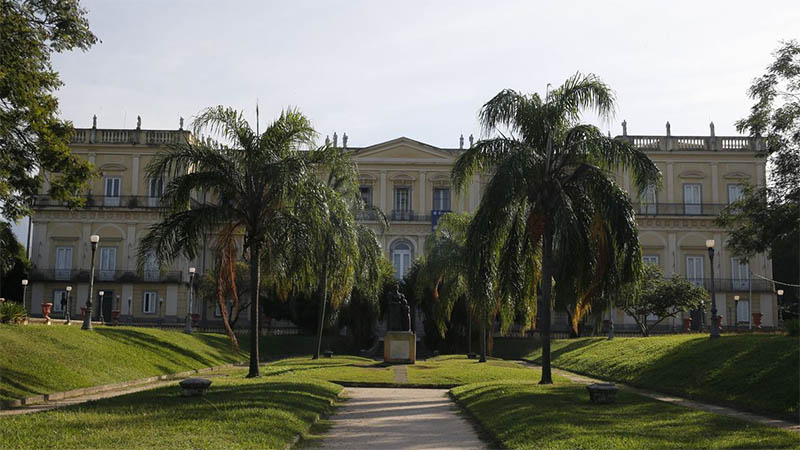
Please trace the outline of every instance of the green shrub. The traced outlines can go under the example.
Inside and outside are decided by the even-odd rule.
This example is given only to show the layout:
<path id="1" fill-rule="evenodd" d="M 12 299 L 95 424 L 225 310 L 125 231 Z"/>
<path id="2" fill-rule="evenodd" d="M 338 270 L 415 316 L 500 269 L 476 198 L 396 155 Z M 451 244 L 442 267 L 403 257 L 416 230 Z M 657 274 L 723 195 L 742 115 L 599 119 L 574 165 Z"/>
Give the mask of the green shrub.
<path id="1" fill-rule="evenodd" d="M 6 301 L 0 304 L 0 323 L 11 324 L 15 324 L 23 322 L 27 316 L 26 308 L 21 303 Z"/>
<path id="2" fill-rule="evenodd" d="M 786 322 L 785 327 L 789 336 L 795 337 L 800 336 L 800 320 L 794 319 Z"/>

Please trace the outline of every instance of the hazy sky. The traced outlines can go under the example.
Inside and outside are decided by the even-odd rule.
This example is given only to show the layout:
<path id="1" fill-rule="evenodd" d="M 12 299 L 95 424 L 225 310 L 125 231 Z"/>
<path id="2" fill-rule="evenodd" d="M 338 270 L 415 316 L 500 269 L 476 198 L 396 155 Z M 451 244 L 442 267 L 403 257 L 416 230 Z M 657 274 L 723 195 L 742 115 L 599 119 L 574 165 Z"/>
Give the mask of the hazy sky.
<path id="1" fill-rule="evenodd" d="M 478 133 L 476 114 L 481 105 L 504 87 L 526 92 L 544 92 L 548 82 L 557 85 L 576 71 L 596 73 L 616 91 L 619 109 L 613 122 L 598 125 L 620 135 L 620 121 L 627 119 L 630 134 L 664 134 L 664 122 L 671 121 L 673 135 L 708 134 L 708 122 L 714 120 L 718 135 L 734 133 L 733 122 L 746 114 L 751 103 L 745 93 L 752 79 L 763 72 L 780 40 L 800 37 L 800 1 L 771 2 L 651 1 L 612 2 L 456 1 L 281 1 L 158 1 L 84 0 L 92 29 L 103 42 L 84 53 L 76 52 L 56 56 L 53 61 L 65 84 L 59 94 L 62 115 L 79 127 L 89 127 L 94 113 L 101 128 L 134 127 L 137 114 L 142 116 L 143 128 L 177 128 L 180 115 L 189 120 L 204 107 L 221 104 L 245 110 L 254 120 L 254 105 L 259 100 L 262 122 L 274 117 L 286 106 L 295 106 L 308 115 L 321 135 L 347 132 L 350 146 L 364 146 L 405 135 L 443 148 L 457 146 L 459 134 Z"/>

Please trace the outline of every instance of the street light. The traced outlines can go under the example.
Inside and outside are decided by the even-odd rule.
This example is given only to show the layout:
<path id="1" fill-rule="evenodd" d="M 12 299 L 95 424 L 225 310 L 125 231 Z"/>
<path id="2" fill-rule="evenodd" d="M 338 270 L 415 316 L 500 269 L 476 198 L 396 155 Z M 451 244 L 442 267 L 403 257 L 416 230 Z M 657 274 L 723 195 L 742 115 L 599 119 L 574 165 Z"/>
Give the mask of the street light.
<path id="1" fill-rule="evenodd" d="M 98 243 L 101 238 L 97 235 L 90 235 L 91 249 L 90 272 L 90 281 L 88 294 L 86 304 L 86 312 L 81 330 L 92 330 L 91 318 L 92 314 L 92 301 L 94 282 L 94 273 L 95 255 Z"/>
<path id="2" fill-rule="evenodd" d="M 714 248 L 715 242 L 712 238 L 706 241 L 706 247 L 707 247 L 710 260 L 711 272 L 711 295 L 712 307 L 711 311 L 712 317 L 712 327 L 710 335 L 711 339 L 720 337 L 719 330 L 719 318 L 717 315 L 717 311 L 715 297 L 714 267 Z"/>
<path id="3" fill-rule="evenodd" d="M 104 298 L 104 294 L 105 294 L 103 290 L 98 291 L 99 301 L 99 309 L 100 307 L 99 316 L 99 320 L 101 324 L 104 324 L 103 308 Z"/>
<path id="4" fill-rule="evenodd" d="M 777 299 L 779 318 L 779 327 L 783 327 L 783 318 L 781 302 L 781 298 L 784 294 L 784 290 L 782 289 L 778 289 L 777 292 Z"/>
<path id="5" fill-rule="evenodd" d="M 72 286 L 66 286 L 67 298 L 67 306 L 65 314 L 65 322 L 66 326 L 71 324 L 70 320 L 71 320 L 70 316 L 71 304 L 71 294 Z"/>
<path id="6" fill-rule="evenodd" d="M 738 304 L 740 299 L 740 295 L 735 295 L 734 298 L 735 303 L 734 318 L 734 330 L 738 332 Z"/>
<path id="7" fill-rule="evenodd" d="M 28 281 L 27 279 L 23 279 L 21 282 L 21 283 L 23 287 L 23 306 L 24 308 L 27 302 L 27 294 L 26 296 Z"/>
<path id="8" fill-rule="evenodd" d="M 189 273 L 189 287 L 188 300 L 186 321 L 185 328 L 184 332 L 188 334 L 192 334 L 192 319 L 191 315 L 192 309 L 193 280 L 196 271 L 195 267 L 189 267 L 188 271 Z"/>

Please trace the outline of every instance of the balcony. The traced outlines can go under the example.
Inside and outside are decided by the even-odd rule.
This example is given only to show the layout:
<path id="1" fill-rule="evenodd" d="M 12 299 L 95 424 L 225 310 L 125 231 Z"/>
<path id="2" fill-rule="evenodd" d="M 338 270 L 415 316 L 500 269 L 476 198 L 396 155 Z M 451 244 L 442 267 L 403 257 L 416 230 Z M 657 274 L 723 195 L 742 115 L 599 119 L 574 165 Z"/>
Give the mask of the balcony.
<path id="1" fill-rule="evenodd" d="M 659 203 L 653 204 L 633 203 L 634 209 L 637 216 L 718 216 L 723 209 L 729 205 L 726 204 L 695 204 L 673 203 Z"/>
<path id="2" fill-rule="evenodd" d="M 129 283 L 141 282 L 164 283 L 180 283 L 182 280 L 182 271 L 150 271 L 138 272 L 134 271 L 112 270 L 113 271 L 102 270 L 95 268 L 95 281 Z M 49 269 L 32 269 L 29 278 L 32 281 L 42 281 L 89 282 L 90 275 L 89 270 Z"/>
<path id="3" fill-rule="evenodd" d="M 156 197 L 142 196 L 123 196 L 111 197 L 99 195 L 85 195 L 85 208 L 112 208 L 135 209 L 152 209 L 160 207 L 160 198 Z M 35 197 L 34 208 L 67 208 L 65 204 L 46 195 L 39 195 Z"/>
<path id="4" fill-rule="evenodd" d="M 774 292 L 774 288 L 773 283 L 767 280 L 759 279 L 719 279 L 715 278 L 714 283 L 715 289 L 717 293 L 738 292 L 747 292 L 751 290 L 754 292 Z M 703 287 L 710 292 L 711 288 L 711 278 L 704 278 L 702 279 L 688 279 L 690 282 Z"/>

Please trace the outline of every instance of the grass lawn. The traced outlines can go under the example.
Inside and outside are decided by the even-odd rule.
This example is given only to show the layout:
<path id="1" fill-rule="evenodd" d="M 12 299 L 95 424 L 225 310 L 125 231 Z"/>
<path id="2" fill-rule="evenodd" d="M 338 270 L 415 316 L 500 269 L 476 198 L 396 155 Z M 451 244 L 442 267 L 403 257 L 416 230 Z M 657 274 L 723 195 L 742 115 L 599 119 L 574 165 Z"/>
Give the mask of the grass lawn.
<path id="1" fill-rule="evenodd" d="M 767 449 L 800 447 L 800 435 L 773 428 L 654 401 L 631 393 L 621 392 L 617 394 L 617 403 L 609 405 L 595 405 L 590 403 L 584 386 L 566 383 L 544 386 L 531 382 L 518 382 L 503 381 L 471 384 L 458 387 L 451 391 L 453 396 L 482 426 L 499 443 L 508 448 L 569 449 L 732 448 Z"/>
<path id="2" fill-rule="evenodd" d="M 353 356 L 335 356 L 331 358 L 321 358 L 313 361 L 310 356 L 283 359 L 269 364 L 262 369 L 262 373 L 266 375 L 294 375 L 337 383 L 394 383 L 394 368 L 370 359 Z"/>
<path id="3" fill-rule="evenodd" d="M 526 368 L 515 362 L 494 359 L 490 359 L 485 363 L 479 363 L 477 359 L 470 359 L 462 355 L 447 355 L 433 358 L 407 366 L 407 376 L 409 384 L 421 384 L 451 386 L 484 381 L 501 380 L 539 381 L 540 371 L 536 369 Z M 556 380 L 564 380 L 560 377 L 555 376 Z"/>
<path id="4" fill-rule="evenodd" d="M 288 374 L 251 379 L 244 378 L 245 370 L 235 369 L 212 378 L 213 383 L 205 397 L 182 398 L 176 381 L 175 385 L 41 413 L 4 417 L 0 429 L 0 441 L 4 448 L 34 449 L 43 448 L 157 448 L 186 449 L 283 448 L 299 433 L 306 433 L 317 417 L 327 412 L 341 390 L 341 386 L 295 374 Z"/>
<path id="5" fill-rule="evenodd" d="M 246 360 L 247 353 L 232 354 L 225 335 L 197 333 L 188 336 L 181 332 L 145 328 L 96 326 L 93 331 L 82 331 L 79 326 L 45 325 L 0 325 L 0 401 L 40 394 L 56 392 L 135 379 Z"/>
<path id="6" fill-rule="evenodd" d="M 710 340 L 707 335 L 690 334 L 639 338 L 619 338 L 609 341 L 604 338 L 589 338 L 554 340 L 552 346 L 553 364 L 557 367 L 591 376 L 625 383 L 635 386 L 731 406 L 797 421 L 800 396 L 800 341 L 796 338 L 778 335 L 723 335 L 720 339 Z M 496 339 L 494 355 L 509 358 L 526 358 L 540 363 L 541 354 L 537 339 Z"/>

